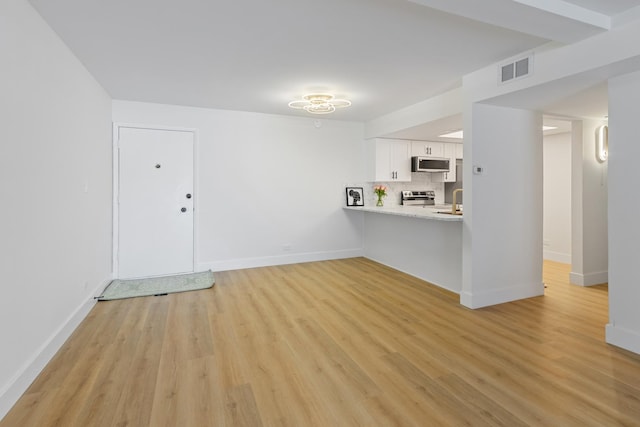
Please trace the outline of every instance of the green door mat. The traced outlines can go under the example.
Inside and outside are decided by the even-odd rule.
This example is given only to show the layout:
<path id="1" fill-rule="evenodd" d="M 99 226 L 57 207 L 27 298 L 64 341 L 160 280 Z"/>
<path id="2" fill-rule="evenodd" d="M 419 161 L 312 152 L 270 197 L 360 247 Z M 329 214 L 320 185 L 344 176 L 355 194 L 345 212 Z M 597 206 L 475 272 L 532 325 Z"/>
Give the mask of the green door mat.
<path id="1" fill-rule="evenodd" d="M 215 282 L 213 274 L 210 270 L 205 272 L 142 279 L 124 280 L 115 279 L 106 288 L 100 296 L 95 299 L 102 301 L 129 298 L 144 296 L 161 295 L 180 292 L 205 289 L 212 287 Z"/>

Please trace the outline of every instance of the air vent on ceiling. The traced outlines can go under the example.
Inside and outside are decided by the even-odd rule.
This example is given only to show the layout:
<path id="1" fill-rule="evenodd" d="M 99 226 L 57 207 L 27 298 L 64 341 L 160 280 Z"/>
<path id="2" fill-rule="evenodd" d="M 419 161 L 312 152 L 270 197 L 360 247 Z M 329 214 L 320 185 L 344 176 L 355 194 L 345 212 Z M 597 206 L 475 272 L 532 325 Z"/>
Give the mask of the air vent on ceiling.
<path id="1" fill-rule="evenodd" d="M 501 65 L 499 68 L 499 81 L 503 83 L 524 77 L 528 76 L 531 72 L 532 59 L 533 59 L 532 55 L 527 57 L 516 60 L 516 61 Z"/>

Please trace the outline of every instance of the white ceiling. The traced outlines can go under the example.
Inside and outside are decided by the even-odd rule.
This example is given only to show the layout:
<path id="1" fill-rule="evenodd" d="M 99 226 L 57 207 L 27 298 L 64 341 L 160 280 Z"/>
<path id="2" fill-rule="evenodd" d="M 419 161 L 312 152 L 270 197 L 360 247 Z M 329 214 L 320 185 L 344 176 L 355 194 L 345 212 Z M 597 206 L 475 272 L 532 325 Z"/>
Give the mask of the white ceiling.
<path id="1" fill-rule="evenodd" d="M 549 0 L 411 0 L 253 0 L 235 1 L 207 0 L 29 0 L 113 98 L 118 99 L 302 116 L 309 113 L 289 109 L 286 104 L 295 97 L 314 90 L 330 91 L 353 100 L 353 106 L 333 113 L 332 119 L 367 121 L 424 100 L 458 86 L 464 74 L 553 40 L 575 40 L 605 30 L 599 26 L 599 17 L 576 12 L 575 17 L 548 11 L 544 5 Z M 574 7 L 591 8 L 599 14 L 614 15 L 640 4 L 640 0 L 598 1 L 572 0 Z"/>
<path id="2" fill-rule="evenodd" d="M 454 131 L 462 130 L 463 124 L 462 114 L 458 114 L 433 121 L 386 135 L 381 135 L 382 137 L 389 138 L 412 140 L 424 140 L 442 142 L 463 142 L 463 139 L 443 137 L 441 135 Z M 554 127 L 554 129 L 545 130 L 543 135 L 552 135 L 571 131 L 571 117 L 564 115 L 543 115 L 544 126 Z"/>
<path id="3" fill-rule="evenodd" d="M 565 0 L 568 2 L 584 8 L 593 10 L 599 13 L 602 13 L 606 15 L 613 16 L 624 12 L 637 6 L 639 3 L 634 0 Z"/>
<path id="4" fill-rule="evenodd" d="M 606 82 L 602 82 L 584 90 L 568 98 L 558 100 L 544 109 L 547 114 L 559 117 L 576 118 L 585 118 L 599 120 L 605 119 L 608 114 L 608 86 Z"/>

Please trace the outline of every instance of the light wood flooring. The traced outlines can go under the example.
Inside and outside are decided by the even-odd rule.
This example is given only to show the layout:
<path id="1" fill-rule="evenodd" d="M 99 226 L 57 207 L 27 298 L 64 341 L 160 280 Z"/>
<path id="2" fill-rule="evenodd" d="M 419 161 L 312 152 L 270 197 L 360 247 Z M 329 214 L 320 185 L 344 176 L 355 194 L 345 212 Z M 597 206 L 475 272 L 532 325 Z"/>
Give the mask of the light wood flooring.
<path id="1" fill-rule="evenodd" d="M 457 295 L 363 258 L 251 269 L 216 273 L 216 285 L 210 290 L 99 303 L 2 422 L 0 426 L 460 426 L 640 426 L 640 356 L 606 344 L 603 331 L 608 318 L 607 285 L 584 288 L 568 285 L 568 265 L 545 262 L 546 296 L 471 311 L 459 305 Z"/>

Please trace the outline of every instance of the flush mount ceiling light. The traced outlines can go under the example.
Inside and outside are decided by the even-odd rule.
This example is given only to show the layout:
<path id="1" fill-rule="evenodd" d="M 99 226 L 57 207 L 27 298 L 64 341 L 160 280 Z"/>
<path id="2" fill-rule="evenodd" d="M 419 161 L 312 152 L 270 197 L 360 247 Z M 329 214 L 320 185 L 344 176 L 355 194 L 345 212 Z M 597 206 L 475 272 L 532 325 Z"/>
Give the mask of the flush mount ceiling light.
<path id="1" fill-rule="evenodd" d="M 351 106 L 351 101 L 344 99 L 338 99 L 333 96 L 335 95 L 324 93 L 315 93 L 304 95 L 301 100 L 295 100 L 288 103 L 289 107 L 296 109 L 302 109 L 313 114 L 328 114 L 333 112 L 338 108 L 345 108 Z"/>

